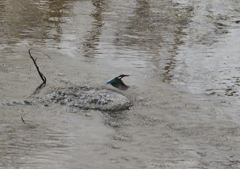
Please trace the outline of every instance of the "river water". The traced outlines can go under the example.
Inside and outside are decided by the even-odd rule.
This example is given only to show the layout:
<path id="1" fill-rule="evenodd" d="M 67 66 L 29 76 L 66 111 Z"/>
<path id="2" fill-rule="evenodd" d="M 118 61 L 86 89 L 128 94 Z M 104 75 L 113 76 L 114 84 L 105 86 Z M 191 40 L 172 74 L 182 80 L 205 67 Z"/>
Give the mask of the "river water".
<path id="1" fill-rule="evenodd" d="M 24 105 L 6 106 L 1 103 L 0 116 L 0 168 L 105 168 L 124 168 L 129 169 L 134 168 L 160 169 L 165 168 L 240 168 L 240 127 L 240 104 L 239 100 L 240 94 L 239 58 L 240 48 L 240 3 L 236 0 L 213 0 L 209 1 L 189 0 L 125 0 L 119 1 L 113 0 L 0 0 L 0 50 L 1 54 L 0 69 L 0 103 L 30 98 L 34 96 L 41 97 L 57 89 L 76 85 L 112 89 L 128 97 L 133 103 L 133 107 L 126 111 L 107 113 L 91 110 L 71 110 L 63 106 Z M 126 91 L 119 91 L 104 83 L 119 74 L 130 74 L 128 78 L 123 79 L 125 83 L 131 87 Z M 47 85 L 35 95 L 34 92 L 41 80 L 28 54 L 29 48 L 34 48 L 31 53 L 37 60 L 38 66 L 47 79 Z M 50 58 L 39 51 L 49 54 Z"/>

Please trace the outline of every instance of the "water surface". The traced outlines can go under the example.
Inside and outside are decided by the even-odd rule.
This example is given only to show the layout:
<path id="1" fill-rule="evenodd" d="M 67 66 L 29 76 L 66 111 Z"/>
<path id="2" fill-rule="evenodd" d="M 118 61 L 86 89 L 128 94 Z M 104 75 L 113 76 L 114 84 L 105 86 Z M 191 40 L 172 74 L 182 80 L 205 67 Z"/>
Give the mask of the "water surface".
<path id="1" fill-rule="evenodd" d="M 112 86 L 104 85 L 106 81 L 120 74 L 130 74 L 130 78 L 124 78 L 124 82 L 132 87 L 127 91 L 118 91 L 132 100 L 134 105 L 132 110 L 108 114 L 96 111 L 71 110 L 63 106 L 57 106 L 46 107 L 42 105 L 28 106 L 1 106 L 0 133 L 0 168 L 150 168 L 239 168 L 239 162 L 239 102 L 239 62 L 240 8 L 240 3 L 234 0 L 192 1 L 145 0 L 127 1 L 107 1 L 60 0 L 56 1 L 40 0 L 35 1 L 31 0 L 0 0 L 0 38 L 1 59 L 0 64 L 0 102 L 5 102 L 9 100 L 19 100 L 31 97 L 41 81 L 28 54 L 28 49 L 33 48 L 43 51 L 49 55 L 50 59 L 37 50 L 32 53 L 43 73 L 47 78 L 47 85 L 36 96 L 42 97 L 56 89 L 75 85 L 107 88 L 112 90 Z M 21 121 L 21 115 L 25 121 Z"/>

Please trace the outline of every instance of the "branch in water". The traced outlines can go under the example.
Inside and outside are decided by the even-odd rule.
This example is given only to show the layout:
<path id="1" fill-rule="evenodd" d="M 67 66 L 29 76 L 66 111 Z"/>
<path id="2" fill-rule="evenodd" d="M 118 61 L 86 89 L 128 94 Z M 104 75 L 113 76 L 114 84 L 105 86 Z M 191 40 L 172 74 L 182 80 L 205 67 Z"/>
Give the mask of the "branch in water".
<path id="1" fill-rule="evenodd" d="M 40 90 L 46 86 L 46 82 L 45 84 L 44 82 L 38 86 L 35 90 L 33 94 L 34 95 L 38 93 L 39 93 Z"/>
<path id="2" fill-rule="evenodd" d="M 24 124 L 26 124 L 25 120 L 23 118 L 21 114 L 21 119 Z"/>
<path id="3" fill-rule="evenodd" d="M 39 50 L 31 48 L 31 49 L 28 50 L 30 57 L 32 60 L 36 68 L 39 75 L 43 81 L 43 84 L 46 84 L 46 80 L 47 81 L 45 76 L 41 73 L 38 66 L 36 62 L 37 58 L 35 59 L 33 58 L 31 54 L 31 50 L 35 50 L 39 51 L 50 58 L 50 56 Z"/>

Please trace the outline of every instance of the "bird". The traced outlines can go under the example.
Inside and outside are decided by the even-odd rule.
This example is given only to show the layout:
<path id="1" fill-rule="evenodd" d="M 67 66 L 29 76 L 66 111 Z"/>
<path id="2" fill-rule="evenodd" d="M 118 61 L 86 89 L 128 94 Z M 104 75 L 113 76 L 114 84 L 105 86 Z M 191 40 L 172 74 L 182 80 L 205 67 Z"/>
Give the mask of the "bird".
<path id="1" fill-rule="evenodd" d="M 130 75 L 126 75 L 122 74 L 118 76 L 114 78 L 113 78 L 106 82 L 106 84 L 111 84 L 112 86 L 121 90 L 126 90 L 131 86 L 128 86 L 125 84 L 124 83 L 121 79 L 124 77 L 128 77 Z"/>

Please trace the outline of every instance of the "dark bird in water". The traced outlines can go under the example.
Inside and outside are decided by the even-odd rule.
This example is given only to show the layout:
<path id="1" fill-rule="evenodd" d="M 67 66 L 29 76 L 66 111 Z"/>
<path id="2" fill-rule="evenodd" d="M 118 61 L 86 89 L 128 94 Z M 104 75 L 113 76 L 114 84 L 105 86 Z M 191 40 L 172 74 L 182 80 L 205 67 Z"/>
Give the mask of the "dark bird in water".
<path id="1" fill-rule="evenodd" d="M 123 77 L 127 77 L 130 75 L 124 75 L 122 74 L 114 78 L 109 80 L 109 81 L 106 82 L 106 84 L 111 84 L 112 86 L 117 88 L 121 90 L 127 90 L 130 86 L 125 85 L 123 81 L 121 80 Z"/>

